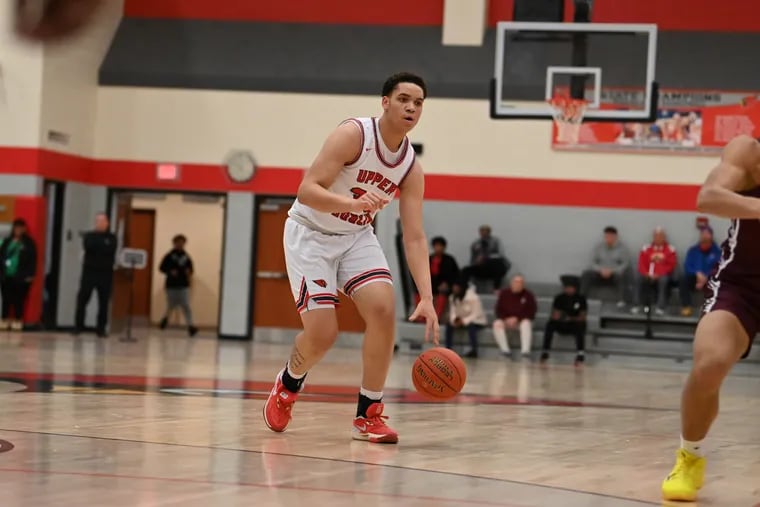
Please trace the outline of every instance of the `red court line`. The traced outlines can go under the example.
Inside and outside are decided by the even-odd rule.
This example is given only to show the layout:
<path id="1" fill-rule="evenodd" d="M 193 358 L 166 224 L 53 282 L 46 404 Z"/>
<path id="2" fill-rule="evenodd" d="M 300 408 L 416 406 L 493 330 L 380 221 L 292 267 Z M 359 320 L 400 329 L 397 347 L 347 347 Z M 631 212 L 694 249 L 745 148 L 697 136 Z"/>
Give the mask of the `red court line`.
<path id="1" fill-rule="evenodd" d="M 173 483 L 224 486 L 232 486 L 301 491 L 347 495 L 354 495 L 384 498 L 393 498 L 405 500 L 430 501 L 445 503 L 452 503 L 456 505 L 479 505 L 509 507 L 528 507 L 524 505 L 477 500 L 459 499 L 451 499 L 440 497 L 394 494 L 332 488 L 324 488 L 250 482 L 218 481 L 200 479 L 156 477 L 122 474 L 115 474 L 92 472 L 79 472 L 2 467 L 0 473 L 14 473 L 30 475 L 44 475 L 99 478 L 104 479 L 124 479 Z"/>

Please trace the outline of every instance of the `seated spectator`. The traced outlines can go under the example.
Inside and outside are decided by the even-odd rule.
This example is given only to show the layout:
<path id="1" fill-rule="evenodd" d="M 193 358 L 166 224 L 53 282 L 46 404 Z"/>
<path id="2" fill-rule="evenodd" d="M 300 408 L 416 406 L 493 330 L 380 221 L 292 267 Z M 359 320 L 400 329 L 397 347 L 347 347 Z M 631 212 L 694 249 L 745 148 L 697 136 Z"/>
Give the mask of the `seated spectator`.
<path id="1" fill-rule="evenodd" d="M 457 263 L 454 257 L 446 253 L 447 242 L 445 238 L 438 236 L 432 239 L 431 243 L 433 252 L 430 256 L 430 267 L 434 306 L 440 322 L 446 307 L 451 287 L 461 274 Z M 419 303 L 419 294 L 415 291 L 415 304 Z M 419 322 L 424 322 L 424 318 L 420 318 Z"/>
<path id="2" fill-rule="evenodd" d="M 446 329 L 445 342 L 446 347 L 451 349 L 453 345 L 454 330 L 459 329 L 467 329 L 471 349 L 464 356 L 475 359 L 478 355 L 478 332 L 486 326 L 487 321 L 480 298 L 473 287 L 469 287 L 467 281 L 459 280 L 453 284 L 449 303 L 449 324 Z"/>
<path id="3" fill-rule="evenodd" d="M 707 226 L 700 228 L 699 241 L 688 250 L 684 265 L 684 272 L 680 282 L 681 315 L 686 316 L 692 315 L 692 291 L 697 290 L 702 290 L 706 284 L 709 276 L 720 260 L 721 250 L 713 238 L 713 229 Z"/>
<path id="4" fill-rule="evenodd" d="M 518 274 L 512 277 L 510 287 L 500 291 L 497 302 L 495 312 L 496 317 L 493 323 L 493 331 L 495 340 L 503 355 L 511 355 L 507 337 L 507 331 L 519 331 L 522 355 L 524 359 L 529 357 L 532 345 L 532 326 L 537 310 L 535 295 L 524 287 L 524 277 Z"/>
<path id="5" fill-rule="evenodd" d="M 473 278 L 479 279 L 492 280 L 495 291 L 500 288 L 504 277 L 509 270 L 511 264 L 504 254 L 503 248 L 500 240 L 492 235 L 490 226 L 484 225 L 479 228 L 480 238 L 474 241 L 471 246 L 471 258 L 470 265 L 464 268 L 463 273 L 465 277 L 468 281 Z"/>
<path id="6" fill-rule="evenodd" d="M 592 253 L 590 269 L 584 271 L 582 275 L 580 293 L 587 296 L 592 285 L 610 284 L 615 286 L 617 290 L 617 305 L 622 308 L 625 304 L 625 291 L 629 282 L 630 253 L 624 244 L 619 240 L 617 229 L 611 226 L 604 228 L 604 240 L 596 245 Z"/>
<path id="7" fill-rule="evenodd" d="M 541 360 L 542 364 L 548 360 L 552 344 L 554 333 L 567 334 L 575 336 L 577 354 L 575 361 L 576 367 L 585 361 L 586 318 L 588 305 L 586 298 L 578 292 L 580 281 L 577 276 L 562 276 L 563 291 L 554 298 L 550 320 L 546 323 Z"/>
<path id="8" fill-rule="evenodd" d="M 656 312 L 659 316 L 664 314 L 667 303 L 668 289 L 673 277 L 677 263 L 677 256 L 675 248 L 668 244 L 666 234 L 663 228 L 658 227 L 654 230 L 652 243 L 644 246 L 639 254 L 638 267 L 634 280 L 633 307 L 631 311 L 635 314 L 640 312 L 642 290 L 649 290 L 652 285 L 656 285 L 657 291 Z"/>

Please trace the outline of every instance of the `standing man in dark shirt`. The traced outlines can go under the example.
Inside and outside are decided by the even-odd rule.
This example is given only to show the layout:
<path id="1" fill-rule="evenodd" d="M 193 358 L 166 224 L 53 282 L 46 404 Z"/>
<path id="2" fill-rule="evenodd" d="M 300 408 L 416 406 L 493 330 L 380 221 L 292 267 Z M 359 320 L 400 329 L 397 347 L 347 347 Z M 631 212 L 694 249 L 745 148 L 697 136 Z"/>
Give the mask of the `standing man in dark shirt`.
<path id="1" fill-rule="evenodd" d="M 576 276 L 563 276 L 561 279 L 564 291 L 556 296 L 553 303 L 551 318 L 546 324 L 544 337 L 543 350 L 541 357 L 542 363 L 548 360 L 554 333 L 569 334 L 575 336 L 577 352 L 575 363 L 577 367 L 585 361 L 585 344 L 587 305 L 586 297 L 578 293 L 580 278 Z"/>
<path id="2" fill-rule="evenodd" d="M 193 264 L 191 258 L 185 251 L 186 237 L 180 233 L 173 238 L 173 249 L 163 257 L 159 270 L 166 275 L 167 311 L 160 323 L 160 328 L 165 329 L 168 323 L 169 316 L 175 307 L 179 306 L 183 311 L 190 336 L 195 336 L 198 330 L 193 324 L 191 308 L 189 302 L 189 295 L 190 279 L 193 272 Z"/>
<path id="3" fill-rule="evenodd" d="M 97 292 L 98 303 L 97 326 L 96 331 L 98 336 L 102 338 L 107 337 L 106 329 L 108 317 L 108 305 L 112 289 L 113 277 L 113 272 L 117 247 L 117 238 L 109 229 L 109 220 L 106 214 L 100 213 L 95 216 L 95 229 L 86 233 L 83 238 L 84 252 L 84 257 L 79 291 L 77 297 L 75 320 L 75 334 L 80 333 L 84 328 L 85 310 L 93 291 Z"/>

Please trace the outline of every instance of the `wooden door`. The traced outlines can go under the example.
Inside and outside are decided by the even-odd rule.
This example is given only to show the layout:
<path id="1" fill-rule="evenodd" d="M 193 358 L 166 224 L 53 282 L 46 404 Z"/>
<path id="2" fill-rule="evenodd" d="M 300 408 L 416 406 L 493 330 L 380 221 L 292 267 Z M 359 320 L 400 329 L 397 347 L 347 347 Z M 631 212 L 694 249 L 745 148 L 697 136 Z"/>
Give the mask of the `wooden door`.
<path id="1" fill-rule="evenodd" d="M 153 264 L 153 255 L 155 227 L 155 210 L 149 209 L 132 209 L 130 214 L 127 246 L 131 248 L 145 250 L 147 254 L 147 265 L 145 269 L 135 271 L 132 291 L 132 316 L 150 319 L 151 307 Z"/>
<path id="2" fill-rule="evenodd" d="M 255 285 L 254 298 L 254 326 L 300 329 L 302 325 L 295 305 L 287 276 L 283 244 L 284 225 L 293 199 L 269 199 L 259 203 L 257 208 L 256 249 L 254 260 Z M 340 331 L 363 332 L 365 325 L 351 299 L 339 292 L 340 304 L 337 313 Z"/>

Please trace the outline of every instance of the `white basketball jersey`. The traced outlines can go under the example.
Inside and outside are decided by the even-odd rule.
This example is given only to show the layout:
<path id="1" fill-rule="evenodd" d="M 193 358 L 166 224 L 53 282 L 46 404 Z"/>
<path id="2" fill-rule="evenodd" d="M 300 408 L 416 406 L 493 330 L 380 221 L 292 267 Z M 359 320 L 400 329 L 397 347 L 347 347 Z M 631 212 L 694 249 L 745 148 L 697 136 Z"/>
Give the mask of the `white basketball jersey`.
<path id="1" fill-rule="evenodd" d="M 329 190 L 337 194 L 352 197 L 356 199 L 368 192 L 375 192 L 392 200 L 401 183 L 414 164 L 415 154 L 409 139 L 405 137 L 399 150 L 394 154 L 387 148 L 382 139 L 376 118 L 347 119 L 361 128 L 362 136 L 361 150 L 356 160 L 346 164 Z M 350 234 L 372 225 L 375 213 L 324 213 L 309 207 L 296 200 L 289 212 L 289 216 L 301 223 L 318 231 L 334 234 Z"/>

